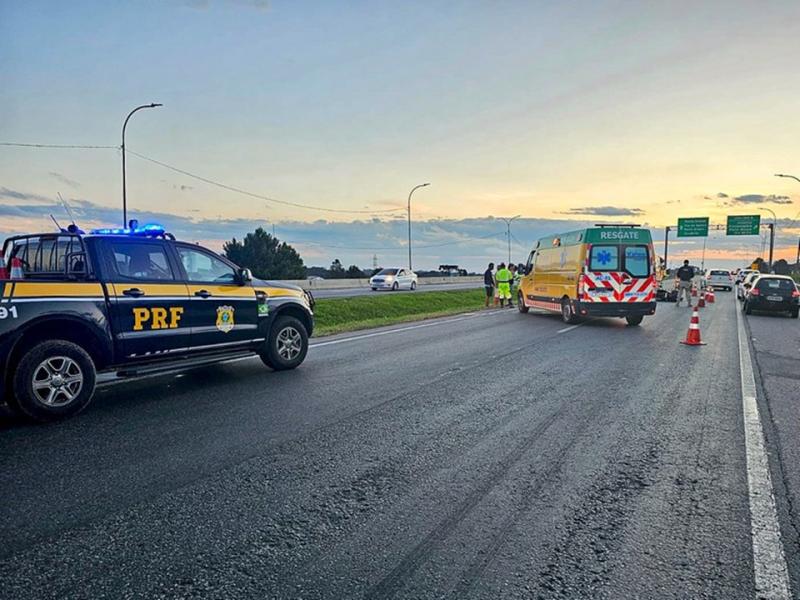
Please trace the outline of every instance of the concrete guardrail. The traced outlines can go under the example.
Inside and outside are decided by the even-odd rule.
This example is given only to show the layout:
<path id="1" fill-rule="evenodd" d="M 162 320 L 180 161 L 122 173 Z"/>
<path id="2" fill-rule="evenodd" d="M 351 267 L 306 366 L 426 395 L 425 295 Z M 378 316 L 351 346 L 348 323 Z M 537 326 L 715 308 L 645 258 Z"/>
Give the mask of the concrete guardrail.
<path id="1" fill-rule="evenodd" d="M 349 278 L 347 279 L 330 279 L 318 280 L 314 279 L 290 280 L 283 280 L 287 283 L 299 286 L 304 289 L 315 290 L 356 288 L 369 288 L 369 278 Z M 481 276 L 466 276 L 448 277 L 420 277 L 417 284 L 421 287 L 426 285 L 439 284 L 457 284 L 472 283 L 479 284 L 483 281 Z"/>

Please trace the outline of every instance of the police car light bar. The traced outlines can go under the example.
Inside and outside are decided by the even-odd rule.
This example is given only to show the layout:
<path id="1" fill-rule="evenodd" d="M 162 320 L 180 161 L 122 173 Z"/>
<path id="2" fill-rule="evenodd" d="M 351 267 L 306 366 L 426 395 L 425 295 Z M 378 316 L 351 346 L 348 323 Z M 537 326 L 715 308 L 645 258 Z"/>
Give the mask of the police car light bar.
<path id="1" fill-rule="evenodd" d="M 165 234 L 165 230 L 163 226 L 156 224 L 146 224 L 146 225 L 130 228 L 109 228 L 93 229 L 90 233 L 97 235 L 119 235 L 142 236 L 160 236 Z"/>

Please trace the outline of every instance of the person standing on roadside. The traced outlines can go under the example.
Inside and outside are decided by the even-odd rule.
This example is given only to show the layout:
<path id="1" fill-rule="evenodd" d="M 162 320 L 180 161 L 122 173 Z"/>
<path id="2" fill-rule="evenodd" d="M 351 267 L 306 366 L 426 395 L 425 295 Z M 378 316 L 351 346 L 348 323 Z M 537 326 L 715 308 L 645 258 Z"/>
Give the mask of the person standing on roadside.
<path id="1" fill-rule="evenodd" d="M 498 295 L 501 307 L 504 307 L 504 300 L 509 300 L 509 306 L 511 306 L 511 291 L 510 287 L 512 279 L 511 271 L 506 268 L 505 264 L 501 262 L 495 276 L 497 287 Z"/>
<path id="2" fill-rule="evenodd" d="M 511 295 L 509 299 L 509 306 L 513 308 L 513 301 L 517 294 L 518 289 L 521 276 L 520 275 L 517 266 L 513 264 L 509 264 L 509 270 L 511 274 L 510 289 L 511 287 Z"/>
<path id="3" fill-rule="evenodd" d="M 494 267 L 494 263 L 489 263 L 487 269 L 484 274 L 485 302 L 485 307 L 488 308 L 490 304 L 490 302 L 494 296 L 494 276 L 493 271 Z"/>
<path id="4" fill-rule="evenodd" d="M 676 281 L 678 292 L 676 303 L 676 307 L 680 306 L 681 299 L 685 292 L 688 306 L 692 307 L 691 294 L 692 282 L 694 275 L 694 269 L 690 266 L 688 260 L 684 260 L 684 264 L 676 271 Z"/>

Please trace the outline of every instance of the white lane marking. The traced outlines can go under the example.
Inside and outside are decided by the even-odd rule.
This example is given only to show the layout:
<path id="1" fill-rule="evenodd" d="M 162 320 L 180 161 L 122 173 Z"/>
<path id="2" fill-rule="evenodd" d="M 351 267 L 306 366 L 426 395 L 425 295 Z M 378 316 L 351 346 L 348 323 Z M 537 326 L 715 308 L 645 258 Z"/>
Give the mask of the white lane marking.
<path id="1" fill-rule="evenodd" d="M 557 331 L 558 334 L 560 334 L 568 332 L 577 328 L 585 324 L 585 322 L 581 322 L 583 323 L 576 324 Z"/>
<path id="2" fill-rule="evenodd" d="M 748 483 L 755 584 L 758 597 L 779 600 L 787 600 L 791 597 L 787 566 L 782 543 L 768 461 L 756 397 L 756 387 L 748 341 L 745 333 L 744 318 L 739 310 L 735 308 L 737 316 L 739 351 Z"/>

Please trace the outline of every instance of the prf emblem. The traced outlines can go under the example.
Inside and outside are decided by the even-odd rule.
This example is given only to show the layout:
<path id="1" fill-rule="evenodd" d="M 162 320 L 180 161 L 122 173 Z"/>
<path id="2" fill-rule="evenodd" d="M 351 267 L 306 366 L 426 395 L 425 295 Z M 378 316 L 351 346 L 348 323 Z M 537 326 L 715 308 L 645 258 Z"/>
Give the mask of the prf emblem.
<path id="1" fill-rule="evenodd" d="M 217 313 L 216 326 L 221 332 L 226 333 L 230 332 L 234 327 L 234 308 L 230 306 L 219 306 L 216 310 Z"/>
<path id="2" fill-rule="evenodd" d="M 184 307 L 155 307 L 151 308 L 143 307 L 137 307 L 132 309 L 134 322 L 133 327 L 134 331 L 142 331 L 147 323 L 152 330 L 177 328 L 182 315 L 184 311 Z"/>

